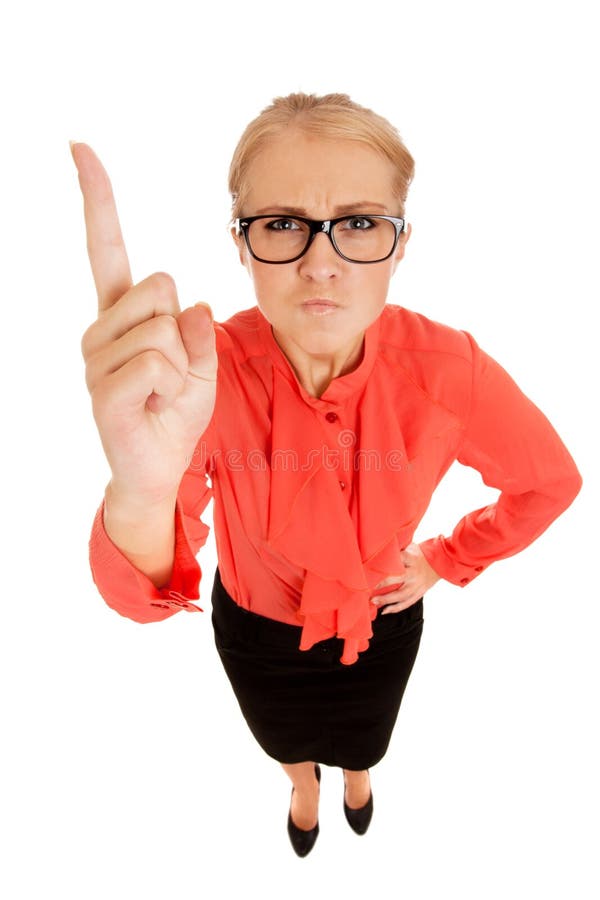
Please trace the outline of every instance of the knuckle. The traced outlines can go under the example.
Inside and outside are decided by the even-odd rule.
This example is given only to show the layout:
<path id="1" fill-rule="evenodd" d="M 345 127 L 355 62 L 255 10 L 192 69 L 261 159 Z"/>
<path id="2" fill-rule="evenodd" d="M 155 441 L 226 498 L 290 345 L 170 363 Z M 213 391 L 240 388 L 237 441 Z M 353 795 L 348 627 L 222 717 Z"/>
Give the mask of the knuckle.
<path id="1" fill-rule="evenodd" d="M 141 359 L 142 377 L 148 380 L 160 381 L 165 384 L 174 384 L 176 380 L 181 385 L 184 379 L 182 374 L 172 363 L 168 354 L 163 353 L 158 348 L 153 348 L 148 350 L 141 354 L 140 359 Z"/>
<path id="2" fill-rule="evenodd" d="M 175 281 L 172 276 L 162 270 L 154 273 L 149 277 L 155 291 L 161 296 L 171 301 L 176 298 L 177 293 Z"/>
<path id="3" fill-rule="evenodd" d="M 93 340 L 93 332 L 95 323 L 92 323 L 86 330 L 81 338 L 80 347 L 84 361 L 88 359 L 92 352 Z"/>
<path id="4" fill-rule="evenodd" d="M 150 325 L 156 332 L 160 336 L 166 336 L 170 338 L 175 337 L 179 334 L 179 328 L 176 320 L 174 316 L 170 314 L 161 314 L 153 317 L 150 321 Z"/>
<path id="5" fill-rule="evenodd" d="M 141 354 L 141 364 L 148 375 L 158 374 L 163 369 L 165 359 L 162 353 L 157 349 L 150 349 Z"/>
<path id="6" fill-rule="evenodd" d="M 155 316 L 147 322 L 147 327 L 150 332 L 150 340 L 158 346 L 164 349 L 172 352 L 179 346 L 180 340 L 180 334 L 178 325 L 174 316 L 167 314 L 163 314 Z"/>
<path id="7" fill-rule="evenodd" d="M 88 392 L 92 395 L 96 384 L 97 383 L 97 379 L 94 375 L 93 369 L 91 361 L 86 364 L 85 373 L 85 381 Z"/>

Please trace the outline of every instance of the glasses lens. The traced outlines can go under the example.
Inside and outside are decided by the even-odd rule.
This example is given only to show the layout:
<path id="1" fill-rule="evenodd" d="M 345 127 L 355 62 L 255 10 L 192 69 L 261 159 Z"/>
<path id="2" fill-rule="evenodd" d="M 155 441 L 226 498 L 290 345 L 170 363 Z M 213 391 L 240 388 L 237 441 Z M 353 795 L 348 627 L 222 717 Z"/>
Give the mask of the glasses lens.
<path id="1" fill-rule="evenodd" d="M 396 236 L 396 229 L 392 222 L 374 217 L 357 215 L 345 218 L 334 226 L 333 235 L 336 244 L 342 254 L 349 259 L 358 262 L 371 262 L 386 258 L 392 251 Z"/>
<path id="2" fill-rule="evenodd" d="M 282 262 L 291 260 L 302 254 L 310 238 L 310 230 L 306 223 L 290 217 L 264 217 L 251 222 L 248 229 L 248 239 L 252 252 L 261 259 L 271 262 Z"/>

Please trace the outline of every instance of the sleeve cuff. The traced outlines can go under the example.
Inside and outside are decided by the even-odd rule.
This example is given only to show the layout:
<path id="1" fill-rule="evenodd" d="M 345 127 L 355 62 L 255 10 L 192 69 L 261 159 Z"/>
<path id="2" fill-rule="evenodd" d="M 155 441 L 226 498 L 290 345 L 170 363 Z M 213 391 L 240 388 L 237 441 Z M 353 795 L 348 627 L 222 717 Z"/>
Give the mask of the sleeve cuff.
<path id="1" fill-rule="evenodd" d="M 481 564 L 473 565 L 467 565 L 460 562 L 453 557 L 446 538 L 441 536 L 420 543 L 419 546 L 430 565 L 440 577 L 460 587 L 464 587 L 475 579 L 487 567 Z"/>
<path id="2" fill-rule="evenodd" d="M 164 620 L 182 609 L 191 612 L 204 611 L 200 607 L 189 601 L 199 598 L 200 567 L 190 547 L 185 529 L 183 511 L 178 497 L 175 512 L 175 550 L 172 574 L 168 584 L 158 589 L 148 577 L 134 567 L 108 536 L 104 527 L 103 516 L 105 503 L 104 498 L 94 518 L 89 544 L 89 560 L 94 582 L 107 605 L 124 616 L 141 623 Z"/>

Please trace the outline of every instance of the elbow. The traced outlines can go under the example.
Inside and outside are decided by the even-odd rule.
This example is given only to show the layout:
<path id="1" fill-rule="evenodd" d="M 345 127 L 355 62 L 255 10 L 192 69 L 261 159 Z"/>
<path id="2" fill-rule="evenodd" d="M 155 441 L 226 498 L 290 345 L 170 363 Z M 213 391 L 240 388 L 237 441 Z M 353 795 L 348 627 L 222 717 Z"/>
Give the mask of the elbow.
<path id="1" fill-rule="evenodd" d="M 568 499 L 566 505 L 569 506 L 577 496 L 581 490 L 583 483 L 582 477 L 579 471 L 575 468 L 573 473 L 568 482 L 568 487 L 569 489 L 567 495 Z"/>
<path id="2" fill-rule="evenodd" d="M 559 514 L 566 510 L 572 503 L 580 492 L 583 484 L 583 480 L 581 475 L 577 468 L 573 465 L 569 472 L 559 481 L 554 484 L 551 492 Z"/>
<path id="3" fill-rule="evenodd" d="M 569 457 L 567 471 L 566 469 L 564 480 L 564 491 L 567 502 L 566 506 L 570 505 L 579 493 L 583 484 L 583 479 L 572 457 Z"/>

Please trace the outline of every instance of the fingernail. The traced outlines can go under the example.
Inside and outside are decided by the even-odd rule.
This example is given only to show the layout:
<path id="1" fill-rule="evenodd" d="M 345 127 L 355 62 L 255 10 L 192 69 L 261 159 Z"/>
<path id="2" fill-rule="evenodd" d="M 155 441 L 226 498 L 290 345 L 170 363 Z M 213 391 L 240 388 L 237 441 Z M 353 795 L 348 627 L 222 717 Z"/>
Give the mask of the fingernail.
<path id="1" fill-rule="evenodd" d="M 76 144 L 78 143 L 77 141 L 69 140 L 69 142 L 71 153 L 74 159 L 73 149 Z"/>
<path id="2" fill-rule="evenodd" d="M 214 317 L 211 308 L 207 303 L 202 302 L 198 302 L 194 304 L 194 308 L 197 307 L 203 307 L 208 310 L 209 313 L 211 317 L 211 321 L 214 321 Z"/>

